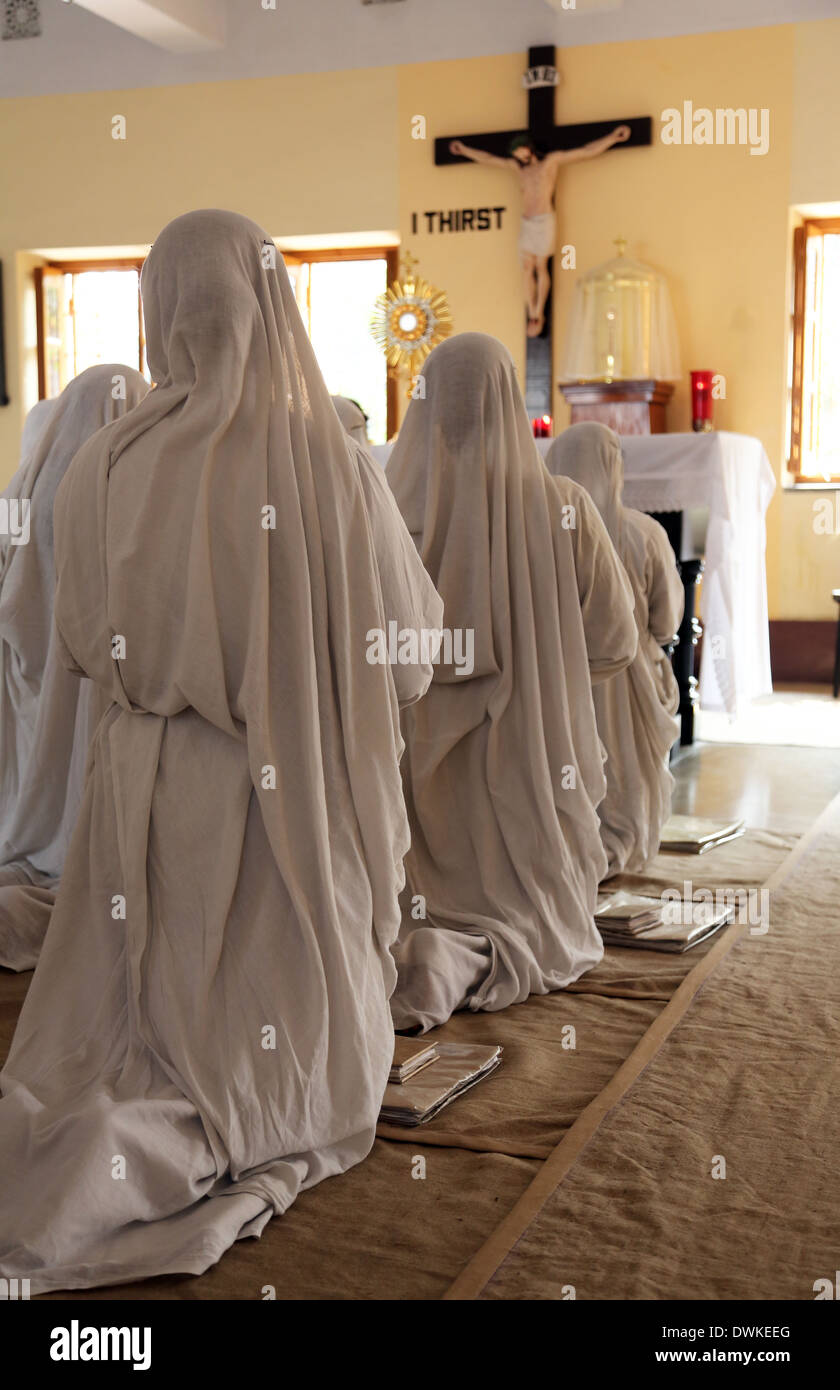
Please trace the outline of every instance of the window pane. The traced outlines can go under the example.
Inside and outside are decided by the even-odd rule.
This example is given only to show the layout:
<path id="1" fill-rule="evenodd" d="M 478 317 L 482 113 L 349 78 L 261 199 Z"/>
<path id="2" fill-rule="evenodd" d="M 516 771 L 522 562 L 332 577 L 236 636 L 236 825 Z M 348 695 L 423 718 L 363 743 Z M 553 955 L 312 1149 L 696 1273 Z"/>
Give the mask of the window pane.
<path id="1" fill-rule="evenodd" d="M 310 265 L 305 262 L 297 263 L 287 262 L 286 267 L 300 313 L 307 331 L 310 332 L 309 313 L 309 281 Z"/>
<path id="2" fill-rule="evenodd" d="M 821 303 L 819 307 L 818 332 L 819 345 L 818 352 L 819 373 L 816 384 L 816 412 L 814 450 L 818 469 L 821 474 L 840 474 L 840 235 L 826 234 L 823 239 Z"/>
<path id="3" fill-rule="evenodd" d="M 75 326 L 75 375 L 93 365 L 110 362 L 123 363 L 139 369 L 139 344 L 140 332 L 137 270 L 119 269 L 111 271 L 87 271 L 73 275 L 74 322 Z"/>
<path id="4" fill-rule="evenodd" d="M 385 358 L 370 335 L 369 324 L 376 298 L 387 287 L 387 262 L 383 259 L 312 262 L 310 269 L 309 304 L 311 337 L 316 356 L 331 394 L 347 396 L 357 401 L 369 417 L 368 432 L 372 443 L 384 443 L 387 438 L 387 379 Z"/>
<path id="5" fill-rule="evenodd" d="M 71 313 L 72 301 L 72 276 L 46 270 L 43 277 L 43 356 L 45 372 L 46 396 L 51 398 L 59 395 L 72 376 L 72 344 L 73 338 Z"/>

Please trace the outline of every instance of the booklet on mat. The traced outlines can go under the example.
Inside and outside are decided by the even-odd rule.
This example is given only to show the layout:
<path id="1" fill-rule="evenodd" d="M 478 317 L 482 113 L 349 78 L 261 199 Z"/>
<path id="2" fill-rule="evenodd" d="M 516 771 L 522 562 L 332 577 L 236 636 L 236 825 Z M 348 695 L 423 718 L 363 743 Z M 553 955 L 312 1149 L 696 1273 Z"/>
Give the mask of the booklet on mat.
<path id="1" fill-rule="evenodd" d="M 426 1123 L 457 1097 L 490 1074 L 500 1063 L 502 1050 L 501 1046 L 441 1042 L 436 1045 L 437 1055 L 429 1065 L 424 1067 L 407 1081 L 399 1085 L 390 1083 L 386 1087 L 379 1119 L 384 1122 L 411 1127 Z"/>
<path id="2" fill-rule="evenodd" d="M 729 905 L 719 909 L 706 902 L 684 901 L 680 903 L 670 902 L 660 908 L 659 921 L 637 930 L 627 930 L 615 923 L 597 924 L 605 944 L 675 953 L 682 953 L 700 944 L 732 919 L 734 909 Z"/>
<path id="3" fill-rule="evenodd" d="M 618 890 L 598 898 L 595 915 L 596 924 L 609 926 L 613 925 L 618 929 L 632 932 L 659 922 L 662 915 L 662 903 L 657 899 L 634 894 L 624 890 Z"/>
<path id="4" fill-rule="evenodd" d="M 661 832 L 660 849 L 674 852 L 702 854 L 743 834 L 747 825 L 743 819 L 727 822 L 720 822 L 692 816 L 673 815 L 668 819 Z"/>
<path id="5" fill-rule="evenodd" d="M 394 1056 L 389 1076 L 389 1083 L 403 1084 L 419 1071 L 431 1064 L 438 1057 L 436 1043 L 429 1043 L 424 1039 L 395 1035 L 394 1044 Z"/>

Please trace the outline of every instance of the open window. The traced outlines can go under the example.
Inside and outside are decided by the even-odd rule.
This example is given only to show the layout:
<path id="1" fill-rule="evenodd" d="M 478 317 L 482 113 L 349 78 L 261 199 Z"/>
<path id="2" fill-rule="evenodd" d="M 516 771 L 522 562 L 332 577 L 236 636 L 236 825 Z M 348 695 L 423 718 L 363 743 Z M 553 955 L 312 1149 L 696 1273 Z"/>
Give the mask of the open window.
<path id="1" fill-rule="evenodd" d="M 104 362 L 120 362 L 134 367 L 148 377 L 139 284 L 142 257 L 118 260 L 66 262 L 51 262 L 35 270 L 38 347 L 39 394 L 42 399 L 57 396 L 74 377 L 89 367 Z"/>
<path id="2" fill-rule="evenodd" d="M 368 417 L 368 432 L 372 443 L 383 443 L 395 432 L 397 424 L 396 382 L 388 375 L 385 358 L 367 330 L 376 299 L 398 273 L 398 251 L 394 246 L 282 252 L 305 325 L 330 393 L 356 399 Z M 35 270 L 38 353 L 39 397 L 57 397 L 71 379 L 87 368 L 101 362 L 122 362 L 135 367 L 149 379 L 140 295 L 141 257 L 132 258 L 49 262 Z"/>
<path id="3" fill-rule="evenodd" d="M 296 299 L 329 392 L 356 400 L 368 417 L 368 434 L 372 444 L 385 443 L 397 428 L 396 382 L 388 375 L 385 357 L 369 333 L 368 326 L 376 299 L 398 273 L 398 248 L 391 247 L 306 251 L 282 250 Z"/>
<path id="4" fill-rule="evenodd" d="M 788 464 L 792 482 L 800 484 L 840 483 L 840 217 L 806 219 L 794 231 L 793 293 L 790 372 L 789 447 Z"/>

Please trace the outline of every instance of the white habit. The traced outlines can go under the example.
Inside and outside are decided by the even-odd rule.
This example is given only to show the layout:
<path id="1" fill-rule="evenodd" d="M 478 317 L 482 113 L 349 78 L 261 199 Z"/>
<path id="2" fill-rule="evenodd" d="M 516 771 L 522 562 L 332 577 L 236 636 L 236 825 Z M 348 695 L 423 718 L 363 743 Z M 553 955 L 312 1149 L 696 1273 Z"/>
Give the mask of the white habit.
<path id="1" fill-rule="evenodd" d="M 107 427 L 77 455 L 56 497 L 56 621 L 68 662 L 87 673 L 111 702 L 93 740 L 84 795 L 50 926 L 0 1082 L 0 1276 L 30 1278 L 32 1293 L 120 1282 L 170 1272 L 201 1273 L 238 1238 L 256 1234 L 302 1190 L 363 1160 L 369 1150 L 394 1050 L 389 1001 L 408 830 L 401 788 L 398 702 L 422 695 L 432 669 L 369 664 L 367 633 L 388 623 L 436 626 L 442 611 L 380 472 L 345 436 L 329 399 L 282 264 L 272 268 L 261 228 L 232 212 L 202 211 L 176 218 L 155 241 L 141 275 L 149 356 L 156 387 L 130 416 Z"/>
<path id="2" fill-rule="evenodd" d="M 444 628 L 474 636 L 474 668 L 459 675 L 457 665 L 437 665 L 428 695 L 403 715 L 403 776 L 412 834 L 397 959 L 399 978 L 392 1009 L 397 1028 L 440 1024 L 457 1008 L 496 1010 L 569 984 L 599 961 L 604 950 L 593 919 L 599 881 L 606 870 L 596 809 L 606 791 L 590 683 L 621 670 L 632 660 L 638 644 L 629 585 L 597 510 L 581 487 L 553 483 L 537 452 L 511 357 L 499 341 L 467 332 L 435 348 L 424 367 L 426 398 L 411 401 L 386 474 L 427 569 L 444 601 Z"/>
<path id="3" fill-rule="evenodd" d="M 567 429 L 553 442 L 545 460 L 549 470 L 563 484 L 570 477 L 587 489 L 597 506 L 624 565 L 633 590 L 639 638 L 638 654 L 628 668 L 593 691 L 599 732 L 607 753 L 607 794 L 599 809 L 603 839 L 611 873 L 641 870 L 658 851 L 661 827 L 670 814 L 673 779 L 668 767 L 668 752 L 679 735 L 677 683 L 663 645 L 672 641 L 683 615 L 684 592 L 668 537 L 662 527 L 649 516 L 622 506 L 623 465 L 620 438 L 603 424 L 584 421 Z"/>
<path id="4" fill-rule="evenodd" d="M 367 432 L 367 420 L 361 408 L 354 400 L 341 396 L 331 396 L 332 401 L 343 427 L 349 436 L 364 447 L 369 449 L 370 443 Z"/>
<path id="5" fill-rule="evenodd" d="M 101 427 L 125 414 L 145 396 L 149 386 L 139 372 L 120 363 L 92 366 L 70 382 L 58 398 L 40 402 L 27 417 L 21 444 L 21 466 L 2 496 L 8 499 L 30 499 L 30 537 L 27 545 L 13 545 L 4 537 L 0 577 L 0 920 L 0 965 L 17 971 L 34 967 L 49 921 L 58 880 L 81 799 L 88 745 L 105 705 L 92 683 L 68 671 L 61 661 L 53 628 L 54 576 L 53 507 L 56 491 L 76 451 Z"/>

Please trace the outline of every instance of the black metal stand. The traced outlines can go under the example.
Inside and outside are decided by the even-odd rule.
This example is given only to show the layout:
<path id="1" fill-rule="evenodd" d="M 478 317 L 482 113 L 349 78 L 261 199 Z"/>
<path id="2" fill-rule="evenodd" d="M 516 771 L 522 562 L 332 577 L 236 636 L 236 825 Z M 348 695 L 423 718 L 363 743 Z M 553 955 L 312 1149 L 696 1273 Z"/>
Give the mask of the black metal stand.
<path id="1" fill-rule="evenodd" d="M 840 693 L 840 611 L 839 609 L 836 637 L 835 658 L 833 676 L 833 697 L 836 699 Z M 833 598 L 840 606 L 840 588 L 832 591 Z"/>
<path id="2" fill-rule="evenodd" d="M 702 634 L 702 627 L 696 615 L 696 587 L 703 570 L 703 562 L 701 558 L 681 559 L 683 512 L 649 513 L 665 529 L 674 552 L 684 589 L 684 614 L 677 636 L 677 643 L 672 655 L 672 663 L 679 690 L 680 745 L 685 746 L 693 744 L 695 715 L 699 704 L 697 680 L 695 676 L 695 649 Z"/>
<path id="3" fill-rule="evenodd" d="M 695 615 L 696 587 L 703 569 L 703 562 L 700 558 L 677 561 L 685 592 L 685 606 L 683 619 L 678 632 L 679 639 L 674 656 L 674 669 L 680 693 L 679 715 L 681 727 L 680 742 L 682 746 L 691 745 L 694 740 L 694 724 L 696 712 L 699 705 L 698 682 L 694 675 L 695 649 L 702 634 L 702 626 Z"/>

